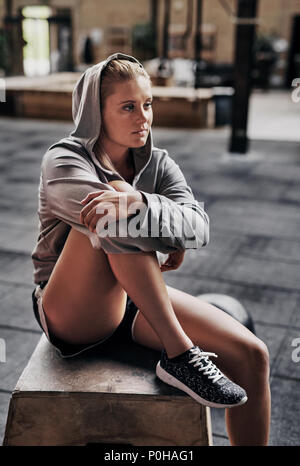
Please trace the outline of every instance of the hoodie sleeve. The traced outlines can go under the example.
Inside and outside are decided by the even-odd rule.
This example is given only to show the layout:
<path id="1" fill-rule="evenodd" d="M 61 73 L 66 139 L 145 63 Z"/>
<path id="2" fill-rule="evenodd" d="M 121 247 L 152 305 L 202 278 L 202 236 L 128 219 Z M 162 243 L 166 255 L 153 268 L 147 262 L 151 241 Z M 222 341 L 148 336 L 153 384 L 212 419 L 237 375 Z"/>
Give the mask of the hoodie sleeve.
<path id="1" fill-rule="evenodd" d="M 101 190 L 115 190 L 109 184 L 101 182 L 86 159 L 74 153 L 70 152 L 66 153 L 56 150 L 56 151 L 46 153 L 42 163 L 42 184 L 47 208 L 53 216 L 88 236 L 94 248 L 101 248 L 101 243 L 96 233 L 90 232 L 79 220 L 80 212 L 84 206 L 79 202 L 91 192 Z"/>
<path id="2" fill-rule="evenodd" d="M 176 249 L 198 249 L 208 244 L 209 240 L 209 218 L 204 209 L 203 203 L 196 201 L 190 188 L 180 168 L 165 150 L 165 155 L 158 178 L 158 185 L 156 193 L 150 194 L 144 191 L 140 191 L 143 195 L 146 201 L 148 209 L 141 228 L 144 229 L 151 224 L 151 230 L 155 224 L 162 235 L 160 239 L 161 244 L 161 248 L 169 247 Z"/>
<path id="3" fill-rule="evenodd" d="M 117 254 L 122 253 L 139 253 L 149 251 L 171 252 L 175 248 L 162 245 L 159 238 L 153 238 L 149 237 L 148 228 L 145 235 L 136 237 L 130 236 L 107 236 L 103 230 L 98 233 L 93 233 L 84 225 L 80 223 L 80 213 L 83 207 L 80 201 L 90 193 L 99 190 L 110 190 L 114 191 L 114 188 L 108 184 L 100 181 L 91 164 L 84 158 L 73 152 L 64 152 L 59 149 L 53 149 L 52 153 L 49 151 L 45 156 L 42 163 L 42 196 L 45 200 L 45 207 L 51 216 L 65 223 L 88 237 L 94 249 L 102 249 L 107 253 Z M 144 217 L 147 208 L 145 203 L 142 216 Z M 125 220 L 115 222 L 118 224 L 125 223 Z"/>
<path id="4" fill-rule="evenodd" d="M 158 193 L 150 194 L 144 191 L 140 191 L 143 195 L 146 207 L 131 221 L 140 222 L 139 235 L 135 236 L 129 234 L 125 236 L 108 236 L 90 232 L 86 227 L 79 222 L 79 218 L 82 207 L 80 202 L 88 193 L 98 190 L 115 190 L 109 184 L 101 182 L 87 160 L 73 153 L 58 153 L 47 155 L 42 164 L 42 172 L 43 186 L 47 207 L 53 216 L 88 236 L 94 249 L 102 248 L 107 253 L 137 253 L 149 251 L 155 251 L 163 253 L 169 253 L 179 249 L 198 248 L 208 243 L 208 217 L 201 206 L 194 198 L 179 167 L 171 158 L 167 156 L 158 174 Z M 119 224 L 126 221 L 121 220 Z"/>
<path id="5" fill-rule="evenodd" d="M 101 239 L 103 249 L 109 253 L 137 253 L 143 251 L 156 251 L 157 253 L 168 254 L 177 250 L 197 249 L 209 243 L 209 218 L 202 205 L 196 201 L 179 166 L 168 155 L 167 151 L 163 151 L 163 156 L 158 168 L 155 194 L 136 188 L 143 195 L 145 206 L 127 225 L 125 220 L 117 221 L 121 226 L 122 222 L 128 230 L 127 236 L 119 236 L 115 237 L 107 236 Z M 129 227 L 133 225 L 135 229 L 133 234 Z M 143 176 L 147 177 L 146 171 Z"/>

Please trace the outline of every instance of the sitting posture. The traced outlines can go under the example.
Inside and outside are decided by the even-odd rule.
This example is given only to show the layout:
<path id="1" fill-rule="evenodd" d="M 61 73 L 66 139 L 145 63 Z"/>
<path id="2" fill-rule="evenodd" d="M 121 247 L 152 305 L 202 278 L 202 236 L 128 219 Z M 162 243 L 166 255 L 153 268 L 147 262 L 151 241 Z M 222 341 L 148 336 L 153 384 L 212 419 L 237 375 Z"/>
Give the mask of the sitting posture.
<path id="1" fill-rule="evenodd" d="M 156 374 L 164 382 L 185 391 L 198 402 L 208 406 L 226 408 L 226 424 L 231 445 L 267 445 L 270 417 L 269 362 L 267 346 L 245 327 L 225 312 L 185 292 L 166 285 L 163 276 L 163 271 L 176 269 L 182 264 L 186 249 L 198 249 L 206 245 L 209 239 L 209 218 L 203 207 L 195 199 L 180 168 L 164 149 L 155 148 L 152 139 L 152 95 L 150 78 L 141 64 L 133 57 L 117 53 L 104 61 L 88 68 L 79 79 L 73 92 L 73 115 L 75 128 L 71 134 L 51 146 L 43 156 L 39 195 L 39 209 L 40 227 L 39 238 L 32 254 L 36 287 L 33 292 L 33 303 L 36 318 L 49 340 L 63 357 L 70 357 L 96 345 L 100 347 L 106 339 L 123 339 L 121 329 L 130 328 L 130 337 L 136 343 L 160 351 L 161 356 L 157 363 Z M 133 222 L 139 219 L 139 236 L 130 232 L 126 235 L 105 234 L 113 225 Z M 164 264 L 158 260 L 158 252 L 167 255 Z M 218 366 L 211 359 L 218 355 Z"/>

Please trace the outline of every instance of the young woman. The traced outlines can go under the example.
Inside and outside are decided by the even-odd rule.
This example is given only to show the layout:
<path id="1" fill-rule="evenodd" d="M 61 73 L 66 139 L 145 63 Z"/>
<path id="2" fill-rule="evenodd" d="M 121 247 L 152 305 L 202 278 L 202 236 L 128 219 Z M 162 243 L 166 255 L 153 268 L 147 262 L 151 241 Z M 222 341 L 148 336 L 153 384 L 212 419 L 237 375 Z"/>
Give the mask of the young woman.
<path id="1" fill-rule="evenodd" d="M 117 344 L 127 330 L 136 343 L 162 352 L 156 371 L 158 377 L 165 382 L 185 391 L 197 401 L 209 406 L 226 408 L 226 422 L 231 445 L 266 445 L 268 441 L 270 410 L 269 372 L 268 351 L 264 343 L 237 321 L 216 307 L 186 293 L 166 285 L 161 272 L 177 269 L 182 263 L 186 249 L 203 247 L 208 241 L 208 216 L 194 197 L 179 167 L 166 152 L 153 146 L 151 129 L 152 119 L 152 99 L 150 79 L 144 68 L 134 57 L 116 53 L 106 60 L 87 69 L 78 82 L 73 92 L 73 114 L 75 128 L 70 136 L 51 146 L 43 157 L 39 195 L 40 234 L 32 255 L 36 287 L 32 296 L 36 318 L 49 340 L 64 357 L 70 357 L 114 337 Z M 126 225 L 139 218 L 140 234 L 114 235 L 105 233 L 113 225 Z M 159 262 L 159 253 L 167 254 L 165 264 Z M 181 223 L 184 227 L 180 236 L 175 227 Z M 210 359 L 219 354 L 218 367 Z"/>

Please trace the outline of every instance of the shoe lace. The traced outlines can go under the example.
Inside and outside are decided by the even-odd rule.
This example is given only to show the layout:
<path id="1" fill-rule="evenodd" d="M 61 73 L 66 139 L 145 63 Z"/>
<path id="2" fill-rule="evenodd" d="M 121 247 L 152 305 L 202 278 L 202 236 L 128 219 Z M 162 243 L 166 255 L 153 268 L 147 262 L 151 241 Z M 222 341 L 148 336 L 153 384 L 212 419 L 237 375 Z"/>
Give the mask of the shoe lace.
<path id="1" fill-rule="evenodd" d="M 208 375 L 208 379 L 212 379 L 213 384 L 214 383 L 224 376 L 224 375 L 208 357 L 219 357 L 215 353 L 209 352 L 205 352 L 197 348 L 189 350 L 195 355 L 192 359 L 187 362 L 191 363 L 195 367 L 201 366 L 197 369 L 200 371 L 203 371 L 203 375 Z"/>

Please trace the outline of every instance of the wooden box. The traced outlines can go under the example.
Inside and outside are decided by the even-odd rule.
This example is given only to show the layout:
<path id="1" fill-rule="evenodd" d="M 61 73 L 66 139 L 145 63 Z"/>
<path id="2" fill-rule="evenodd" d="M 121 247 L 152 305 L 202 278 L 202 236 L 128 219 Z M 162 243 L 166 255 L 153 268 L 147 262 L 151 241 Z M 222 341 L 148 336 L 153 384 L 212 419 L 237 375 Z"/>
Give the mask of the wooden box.
<path id="1" fill-rule="evenodd" d="M 212 441 L 209 409 L 197 403 L 184 393 L 165 384 L 156 377 L 155 368 L 161 353 L 149 349 L 135 343 L 111 347 L 101 346 L 74 358 L 62 359 L 43 335 L 12 393 L 9 410 L 4 441 L 4 445 L 25 446 L 59 446 L 103 444 L 145 446 L 178 446 L 211 445 Z"/>

